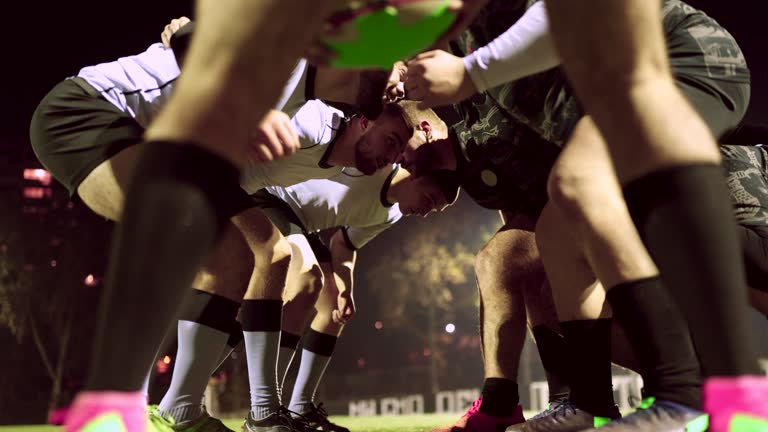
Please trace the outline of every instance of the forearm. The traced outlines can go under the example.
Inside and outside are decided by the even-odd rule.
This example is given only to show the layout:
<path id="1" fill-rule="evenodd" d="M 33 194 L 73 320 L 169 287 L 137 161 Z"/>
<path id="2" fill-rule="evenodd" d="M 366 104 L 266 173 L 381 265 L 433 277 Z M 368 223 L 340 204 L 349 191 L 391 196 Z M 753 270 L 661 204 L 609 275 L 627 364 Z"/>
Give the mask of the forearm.
<path id="1" fill-rule="evenodd" d="M 540 1 L 534 5 L 509 29 L 487 45 L 464 57 L 464 65 L 479 93 L 493 87 L 547 70 L 559 65 L 560 61 L 549 32 L 549 23 L 544 2 Z"/>
<path id="2" fill-rule="evenodd" d="M 337 287 L 340 292 L 350 290 L 348 291 L 353 292 L 353 270 L 348 268 L 343 268 L 337 271 L 335 266 L 334 276 Z"/>
<path id="3" fill-rule="evenodd" d="M 356 259 L 356 250 L 351 248 L 343 238 L 343 234 L 339 231 L 331 240 L 330 251 L 334 280 L 340 293 L 346 290 L 352 291 L 353 287 L 353 275 Z"/>
<path id="4" fill-rule="evenodd" d="M 334 282 L 339 292 L 347 291 L 348 290 L 352 293 L 353 285 L 354 259 L 348 259 L 333 257 L 335 258 L 332 263 L 333 267 L 333 274 Z"/>

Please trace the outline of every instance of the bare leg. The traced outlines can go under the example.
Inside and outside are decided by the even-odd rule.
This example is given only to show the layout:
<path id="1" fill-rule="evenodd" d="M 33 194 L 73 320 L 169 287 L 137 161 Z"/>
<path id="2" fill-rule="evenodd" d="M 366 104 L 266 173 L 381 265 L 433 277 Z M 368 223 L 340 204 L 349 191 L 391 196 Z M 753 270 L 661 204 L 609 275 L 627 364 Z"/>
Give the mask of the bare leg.
<path id="1" fill-rule="evenodd" d="M 303 332 L 305 325 L 321 295 L 323 287 L 324 275 L 304 235 L 293 235 L 288 237 L 292 250 L 292 258 L 288 276 L 288 281 L 283 299 L 283 315 L 282 330 L 295 335 L 299 335 Z"/>
<path id="2" fill-rule="evenodd" d="M 334 322 L 332 316 L 332 312 L 336 309 L 337 305 L 338 290 L 335 284 L 324 284 L 320 292 L 315 308 L 317 312 L 310 325 L 311 329 L 319 333 L 339 337 L 342 331 L 344 326 Z"/>
<path id="3" fill-rule="evenodd" d="M 658 277 L 658 271 L 642 243 L 622 197 L 604 141 L 589 117 L 585 117 L 579 123 L 550 175 L 550 206 L 541 219 L 537 235 L 553 289 L 561 321 L 595 319 L 597 311 L 603 309 L 606 288 L 612 306 L 618 307 L 617 317 L 640 352 L 643 375 L 648 393 L 660 399 L 669 400 L 696 408 L 700 406 L 698 363 L 690 343 L 687 327 Z M 611 323 L 607 320 L 601 327 L 600 335 L 581 334 L 581 340 L 575 345 L 579 336 L 565 334 L 569 349 L 575 350 L 587 343 L 597 343 L 609 349 L 598 351 L 601 358 L 590 361 L 590 366 L 580 365 L 580 369 L 601 367 L 592 372 L 610 380 L 611 338 Z M 583 305 L 577 315 L 569 316 L 561 305 Z M 588 377 L 587 373 L 574 372 L 574 377 Z M 588 381 L 584 381 L 584 392 L 589 392 Z M 573 292 L 561 299 L 563 291 Z M 568 327 L 583 326 L 578 321 Z M 574 271 L 572 265 L 578 265 L 580 270 Z M 585 301 L 593 307 L 585 309 Z"/>
<path id="4" fill-rule="evenodd" d="M 732 218 L 725 185 L 717 166 L 720 158 L 712 132 L 677 87 L 672 75 L 666 50 L 659 3 L 642 0 L 577 2 L 557 0 L 548 3 L 554 38 L 568 76 L 586 111 L 591 114 L 605 139 L 636 224 L 661 272 L 664 280 L 685 313 L 705 371 L 709 375 L 735 375 L 760 373 L 744 312 L 747 306 L 744 276 L 734 225 L 721 223 Z M 724 105 L 722 115 L 732 115 Z M 678 229 L 684 221 L 689 221 L 685 229 Z M 736 107 L 742 114 L 745 107 Z"/>
<path id="5" fill-rule="evenodd" d="M 543 277 L 541 264 L 532 230 L 535 224 L 529 217 L 519 216 L 505 222 L 505 224 L 479 253 L 476 259 L 475 268 L 481 304 L 481 325 L 484 367 L 486 378 L 505 378 L 511 380 L 517 380 L 520 357 L 525 339 L 526 312 L 523 297 L 523 289 L 528 286 L 540 285 Z"/>

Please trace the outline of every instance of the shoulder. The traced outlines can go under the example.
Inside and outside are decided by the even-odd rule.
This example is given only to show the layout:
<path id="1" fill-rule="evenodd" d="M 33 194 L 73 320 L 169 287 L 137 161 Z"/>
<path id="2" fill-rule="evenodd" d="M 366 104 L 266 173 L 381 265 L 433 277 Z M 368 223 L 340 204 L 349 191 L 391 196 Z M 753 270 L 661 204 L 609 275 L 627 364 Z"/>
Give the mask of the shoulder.
<path id="1" fill-rule="evenodd" d="M 302 105 L 292 118 L 291 122 L 295 128 L 302 142 L 302 147 L 318 144 L 330 142 L 335 134 L 334 129 L 338 129 L 339 125 L 344 118 L 344 114 L 339 110 L 332 107 L 319 100 L 310 100 Z"/>

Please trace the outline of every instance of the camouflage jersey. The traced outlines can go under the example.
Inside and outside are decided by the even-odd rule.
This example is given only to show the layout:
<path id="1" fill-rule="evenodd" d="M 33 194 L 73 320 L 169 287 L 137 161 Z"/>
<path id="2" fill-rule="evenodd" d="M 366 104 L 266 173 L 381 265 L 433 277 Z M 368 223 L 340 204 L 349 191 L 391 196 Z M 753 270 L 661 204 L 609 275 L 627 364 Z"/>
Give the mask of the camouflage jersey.
<path id="1" fill-rule="evenodd" d="M 737 222 L 741 225 L 763 228 L 768 233 L 768 150 L 763 145 L 745 146 L 722 145 L 720 149 L 723 160 L 723 165 Z"/>
<path id="2" fill-rule="evenodd" d="M 493 88 L 455 106 L 462 121 L 453 126 L 468 167 L 462 186 L 471 197 L 485 207 L 515 212 L 528 210 L 529 215 L 538 217 L 536 209 L 546 203 L 546 178 L 557 155 L 583 113 L 560 68 L 553 69 Z M 703 116 L 717 130 L 736 125 L 746 110 L 750 77 L 744 56 L 733 37 L 713 19 L 679 0 L 664 0 L 662 4 L 664 25 L 673 70 L 679 83 L 683 82 L 694 91 L 715 95 L 718 103 L 736 107 L 739 111 L 721 125 L 708 120 L 721 118 L 719 108 L 709 116 Z M 457 40 L 458 55 L 463 56 L 487 44 L 510 28 L 536 0 L 491 0 L 474 22 Z M 746 89 L 746 93 L 721 90 L 722 86 L 733 84 Z"/>

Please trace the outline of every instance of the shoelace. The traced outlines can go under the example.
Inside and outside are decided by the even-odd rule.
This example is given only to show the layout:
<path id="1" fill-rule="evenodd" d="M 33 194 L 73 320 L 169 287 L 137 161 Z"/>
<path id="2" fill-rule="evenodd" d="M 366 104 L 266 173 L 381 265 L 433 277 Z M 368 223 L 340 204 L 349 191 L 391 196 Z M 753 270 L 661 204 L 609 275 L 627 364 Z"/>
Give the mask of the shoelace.
<path id="1" fill-rule="evenodd" d="M 559 409 L 562 405 L 571 403 L 567 399 L 563 399 L 565 400 L 556 401 L 548 406 L 545 410 L 535 415 L 531 420 L 536 419 L 547 417 Z"/>
<path id="2" fill-rule="evenodd" d="M 479 411 L 482 404 L 482 396 L 474 401 L 473 401 L 472 405 L 466 413 L 465 416 L 470 416 L 475 414 Z"/>
<path id="3" fill-rule="evenodd" d="M 282 406 L 278 408 L 279 417 L 285 422 L 285 425 L 295 429 L 297 425 L 303 430 L 310 431 L 316 430 L 311 426 L 310 420 L 304 415 L 289 409 L 286 407 Z"/>
<path id="4" fill-rule="evenodd" d="M 616 420 L 612 423 L 616 424 L 635 425 L 644 423 L 648 423 L 656 421 L 662 421 L 673 418 L 668 409 L 663 406 L 654 404 L 650 406 L 638 408 L 635 412 L 620 419 Z"/>
<path id="5" fill-rule="evenodd" d="M 557 405 L 557 407 L 553 409 L 553 415 L 555 419 L 564 418 L 571 414 L 576 414 L 577 410 L 575 406 L 568 400 L 566 400 L 561 403 Z"/>

